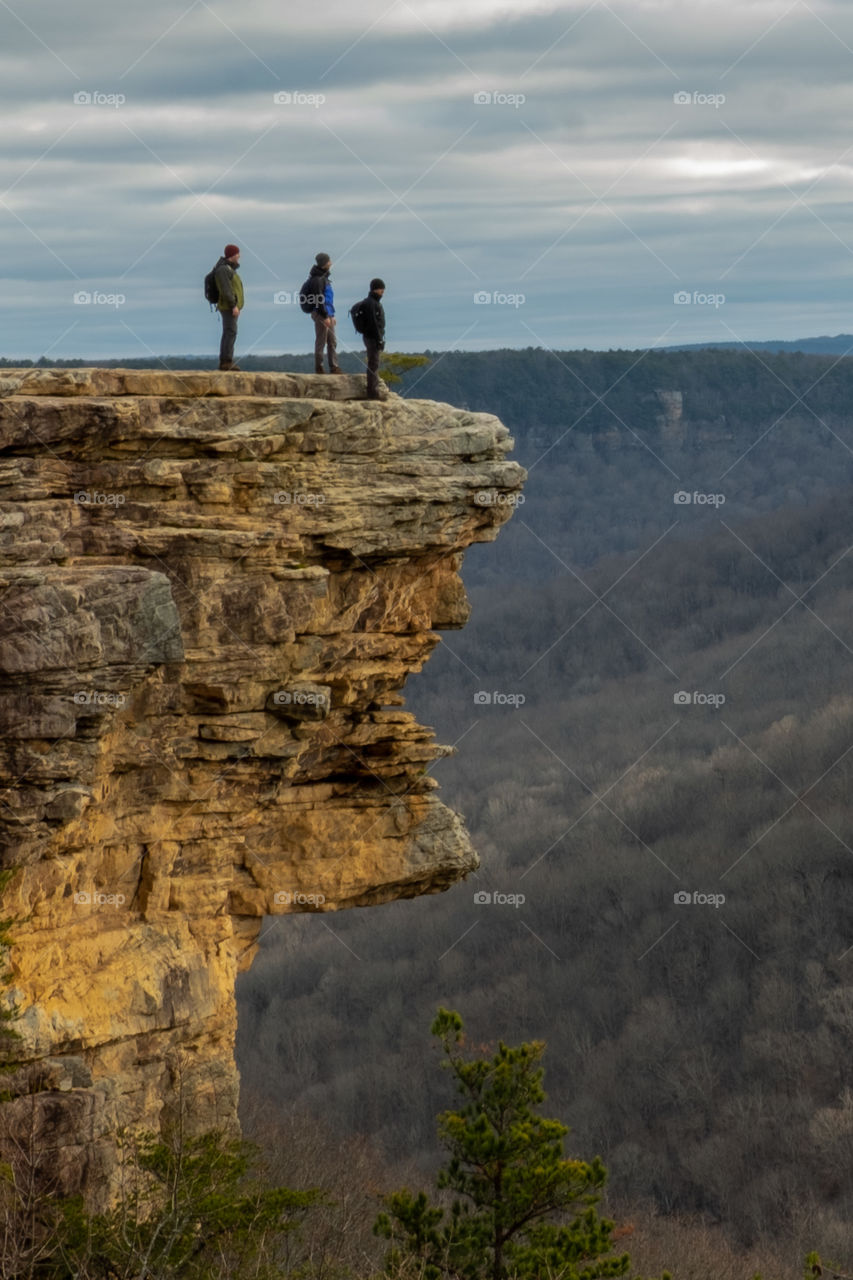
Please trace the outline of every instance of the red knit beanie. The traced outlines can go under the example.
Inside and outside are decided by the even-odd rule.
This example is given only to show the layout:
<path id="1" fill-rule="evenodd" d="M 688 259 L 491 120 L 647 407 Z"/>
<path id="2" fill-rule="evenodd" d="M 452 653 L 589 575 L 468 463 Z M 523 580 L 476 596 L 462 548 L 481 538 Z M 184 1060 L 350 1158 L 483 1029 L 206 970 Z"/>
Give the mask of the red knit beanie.
<path id="1" fill-rule="evenodd" d="M 224 249 L 223 254 L 224 258 L 231 258 L 229 257 L 239 256 L 240 250 L 235 244 L 227 244 Z"/>

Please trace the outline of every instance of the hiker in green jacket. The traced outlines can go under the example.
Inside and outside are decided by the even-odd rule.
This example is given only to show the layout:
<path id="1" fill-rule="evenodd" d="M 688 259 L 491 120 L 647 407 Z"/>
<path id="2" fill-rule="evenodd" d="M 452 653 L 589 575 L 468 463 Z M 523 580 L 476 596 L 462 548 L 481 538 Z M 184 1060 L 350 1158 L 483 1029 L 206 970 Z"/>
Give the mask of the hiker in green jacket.
<path id="1" fill-rule="evenodd" d="M 218 309 L 222 320 L 222 334 L 219 359 L 219 369 L 227 371 L 239 371 L 239 366 L 233 363 L 234 348 L 238 327 L 238 318 L 244 306 L 244 294 L 242 281 L 238 273 L 240 250 L 237 245 L 227 244 L 215 268 L 215 278 L 219 293 Z"/>

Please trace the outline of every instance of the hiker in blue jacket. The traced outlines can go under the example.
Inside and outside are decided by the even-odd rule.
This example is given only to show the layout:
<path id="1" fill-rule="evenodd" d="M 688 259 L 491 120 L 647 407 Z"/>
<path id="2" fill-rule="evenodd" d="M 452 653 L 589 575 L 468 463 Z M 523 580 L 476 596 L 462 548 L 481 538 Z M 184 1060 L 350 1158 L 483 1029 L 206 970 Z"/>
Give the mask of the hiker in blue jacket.
<path id="1" fill-rule="evenodd" d="M 330 373 L 338 374 L 342 372 L 337 363 L 336 340 L 336 326 L 333 288 L 330 280 L 331 258 L 327 253 L 318 253 L 311 269 L 309 279 L 312 285 L 316 305 L 311 313 L 315 328 L 314 363 L 314 371 L 319 374 L 323 373 L 323 353 L 325 347 Z"/>

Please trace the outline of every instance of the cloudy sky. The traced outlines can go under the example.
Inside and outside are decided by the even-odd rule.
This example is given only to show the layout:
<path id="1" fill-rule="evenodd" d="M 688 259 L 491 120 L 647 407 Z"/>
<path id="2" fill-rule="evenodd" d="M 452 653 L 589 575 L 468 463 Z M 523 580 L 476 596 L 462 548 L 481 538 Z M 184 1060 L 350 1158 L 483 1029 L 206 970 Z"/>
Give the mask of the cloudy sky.
<path id="1" fill-rule="evenodd" d="M 298 6 L 289 0 L 145 0 L 0 0 L 0 219 L 5 317 L 0 354 L 13 357 L 130 356 L 214 352 L 219 330 L 201 295 L 202 279 L 228 240 L 240 244 L 248 306 L 241 321 L 237 355 L 307 349 L 310 324 L 291 301 L 318 249 L 331 253 L 339 305 L 362 297 L 372 274 L 386 278 L 390 348 L 644 347 L 705 340 L 788 338 L 853 331 L 853 6 L 843 0 L 649 0 L 540 3 L 535 0 L 331 0 Z M 344 315 L 341 338 L 357 342 Z"/>

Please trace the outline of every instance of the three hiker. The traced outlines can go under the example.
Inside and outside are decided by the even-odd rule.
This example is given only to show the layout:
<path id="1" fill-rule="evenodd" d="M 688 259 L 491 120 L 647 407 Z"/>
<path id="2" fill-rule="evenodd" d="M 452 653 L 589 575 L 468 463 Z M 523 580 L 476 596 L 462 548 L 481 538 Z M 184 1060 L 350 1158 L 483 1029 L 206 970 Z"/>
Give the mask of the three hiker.
<path id="1" fill-rule="evenodd" d="M 242 282 L 238 272 L 240 253 L 239 247 L 233 244 L 227 244 L 213 271 L 214 278 L 218 293 L 217 308 L 222 318 L 222 333 L 219 358 L 219 370 L 239 371 L 239 367 L 233 363 L 234 348 L 238 327 L 238 318 L 244 306 L 244 294 Z"/>
<path id="2" fill-rule="evenodd" d="M 315 330 L 314 357 L 315 374 L 323 374 L 323 354 L 325 349 L 330 374 L 342 373 L 337 361 L 337 349 L 334 293 L 330 277 L 332 262 L 329 253 L 317 253 L 309 275 L 298 296 L 301 309 L 312 318 Z M 239 272 L 240 248 L 228 243 L 214 268 L 205 279 L 205 297 L 219 312 L 222 322 L 219 369 L 225 371 L 240 371 L 233 359 L 239 316 L 244 306 L 244 291 Z M 367 375 L 367 399 L 381 399 L 379 372 L 380 355 L 385 345 L 385 314 L 382 304 L 385 282 L 376 276 L 371 281 L 368 295 L 352 307 L 350 313 L 356 332 L 362 337 L 366 353 Z"/>

